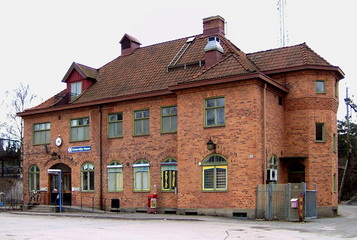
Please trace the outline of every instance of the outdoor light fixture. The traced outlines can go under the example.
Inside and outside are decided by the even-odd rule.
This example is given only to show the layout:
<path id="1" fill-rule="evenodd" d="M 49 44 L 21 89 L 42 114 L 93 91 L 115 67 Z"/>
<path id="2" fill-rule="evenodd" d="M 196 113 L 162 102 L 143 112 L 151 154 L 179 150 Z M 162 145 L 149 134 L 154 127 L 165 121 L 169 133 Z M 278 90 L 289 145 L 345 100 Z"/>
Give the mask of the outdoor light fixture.
<path id="1" fill-rule="evenodd" d="M 57 158 L 60 159 L 61 159 L 61 156 L 57 154 L 57 153 L 53 151 L 52 155 L 51 153 L 52 160 L 56 160 Z"/>
<path id="2" fill-rule="evenodd" d="M 210 138 L 209 141 L 207 143 L 207 148 L 210 152 L 211 151 L 216 149 L 216 145 Z"/>

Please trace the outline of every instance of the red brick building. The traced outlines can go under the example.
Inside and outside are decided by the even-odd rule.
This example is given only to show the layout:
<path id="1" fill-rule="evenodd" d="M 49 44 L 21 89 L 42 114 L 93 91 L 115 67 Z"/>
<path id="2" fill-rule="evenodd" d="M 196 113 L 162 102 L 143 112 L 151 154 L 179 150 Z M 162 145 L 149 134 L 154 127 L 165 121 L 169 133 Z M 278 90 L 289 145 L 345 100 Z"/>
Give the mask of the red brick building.
<path id="1" fill-rule="evenodd" d="M 225 38 L 224 19 L 219 16 L 203 19 L 203 33 L 197 35 L 144 47 L 133 37 L 125 34 L 120 42 L 122 51 L 120 56 L 99 69 L 95 69 L 76 63 L 72 64 L 62 80 L 66 85 L 66 89 L 36 107 L 19 113 L 25 123 L 24 150 L 24 202 L 28 201 L 31 190 L 40 190 L 43 204 L 55 203 L 58 191 L 57 176 L 48 174 L 48 169 L 62 169 L 64 204 L 94 206 L 101 209 L 110 208 L 111 199 L 120 199 L 120 210 L 135 212 L 146 208 L 148 194 L 158 193 L 157 212 L 193 213 L 231 216 L 235 212 L 244 212 L 250 219 L 255 217 L 257 186 L 275 179 L 279 183 L 306 182 L 309 189 L 316 183 L 318 187 L 318 209 L 320 215 L 331 216 L 337 207 L 337 162 L 336 139 L 337 134 L 338 82 L 345 76 L 340 68 L 330 64 L 305 44 L 246 54 Z M 271 172 L 277 173 L 277 177 L 270 177 Z"/>

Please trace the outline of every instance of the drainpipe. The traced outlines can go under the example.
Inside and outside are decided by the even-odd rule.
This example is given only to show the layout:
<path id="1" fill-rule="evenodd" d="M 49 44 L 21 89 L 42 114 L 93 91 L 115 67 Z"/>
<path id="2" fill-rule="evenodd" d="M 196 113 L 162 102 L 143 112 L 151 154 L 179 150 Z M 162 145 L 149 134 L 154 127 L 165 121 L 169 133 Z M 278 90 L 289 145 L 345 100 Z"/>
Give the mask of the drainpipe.
<path id="1" fill-rule="evenodd" d="M 264 134 L 264 148 L 263 146 L 264 154 L 264 176 L 263 183 L 266 184 L 267 174 L 267 152 L 266 152 L 267 134 L 266 125 L 267 127 L 266 120 L 266 107 L 267 109 L 266 96 L 267 85 L 265 82 L 263 96 L 264 101 L 263 110 Z"/>
<path id="2" fill-rule="evenodd" d="M 103 207 L 103 193 L 102 188 L 103 184 L 102 173 L 102 112 L 101 105 L 98 106 L 99 115 L 98 113 L 99 121 L 99 132 L 98 136 L 99 142 L 99 174 L 100 184 L 99 188 L 100 192 L 100 208 L 102 211 Z"/>

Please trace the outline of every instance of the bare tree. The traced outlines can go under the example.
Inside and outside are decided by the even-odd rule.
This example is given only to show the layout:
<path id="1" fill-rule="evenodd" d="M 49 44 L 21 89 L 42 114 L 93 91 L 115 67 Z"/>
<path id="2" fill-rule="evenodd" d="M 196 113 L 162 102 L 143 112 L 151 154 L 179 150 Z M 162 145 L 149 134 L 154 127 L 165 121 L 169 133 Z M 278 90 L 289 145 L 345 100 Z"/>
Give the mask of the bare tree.
<path id="1" fill-rule="evenodd" d="M 20 150 L 21 154 L 20 159 L 20 167 L 22 167 L 22 158 L 23 136 L 23 121 L 21 117 L 17 116 L 17 113 L 22 112 L 30 106 L 33 101 L 37 96 L 34 94 L 30 93 L 30 89 L 29 85 L 24 86 L 21 82 L 19 87 L 10 91 L 6 91 L 5 94 L 7 100 L 4 100 L 3 103 L 5 105 L 7 113 L 6 114 L 6 121 L 0 122 L 0 129 L 2 130 L 1 137 L 14 140 L 18 140 L 20 145 Z"/>

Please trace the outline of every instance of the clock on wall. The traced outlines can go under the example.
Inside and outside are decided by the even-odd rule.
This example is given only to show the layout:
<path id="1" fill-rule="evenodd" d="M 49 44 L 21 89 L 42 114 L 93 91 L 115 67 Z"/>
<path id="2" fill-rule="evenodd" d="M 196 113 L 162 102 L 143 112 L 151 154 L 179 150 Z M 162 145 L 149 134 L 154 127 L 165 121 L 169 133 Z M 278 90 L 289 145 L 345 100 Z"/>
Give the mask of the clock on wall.
<path id="1" fill-rule="evenodd" d="M 55 140 L 55 145 L 59 147 L 60 145 L 61 147 L 62 142 L 62 138 L 61 137 L 57 137 Z"/>

